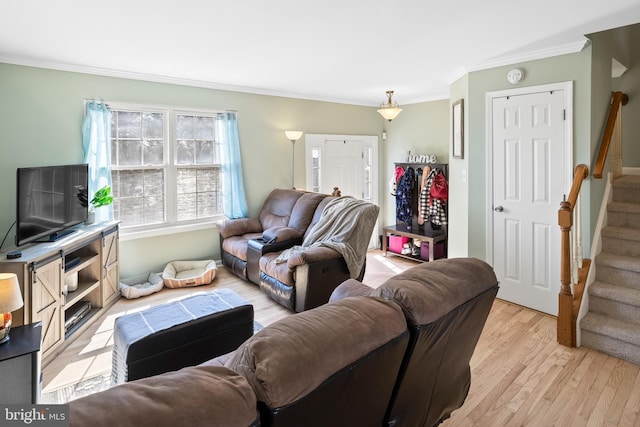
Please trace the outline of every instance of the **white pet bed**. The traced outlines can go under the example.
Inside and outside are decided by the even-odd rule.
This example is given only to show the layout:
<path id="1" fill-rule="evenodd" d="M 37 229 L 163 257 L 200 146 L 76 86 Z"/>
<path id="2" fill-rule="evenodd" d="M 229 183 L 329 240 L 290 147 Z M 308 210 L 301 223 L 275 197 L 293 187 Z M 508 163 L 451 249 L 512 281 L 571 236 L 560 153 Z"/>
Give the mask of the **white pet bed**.
<path id="1" fill-rule="evenodd" d="M 119 286 L 122 296 L 128 299 L 133 299 L 152 294 L 163 289 L 164 285 L 162 277 L 159 273 L 144 273 L 144 274 L 121 280 Z"/>
<path id="2" fill-rule="evenodd" d="M 212 260 L 200 260 L 198 261 L 174 261 L 167 264 L 162 274 L 164 285 L 170 288 L 178 288 L 196 286 L 210 284 L 215 277 L 216 269 L 216 263 Z"/>

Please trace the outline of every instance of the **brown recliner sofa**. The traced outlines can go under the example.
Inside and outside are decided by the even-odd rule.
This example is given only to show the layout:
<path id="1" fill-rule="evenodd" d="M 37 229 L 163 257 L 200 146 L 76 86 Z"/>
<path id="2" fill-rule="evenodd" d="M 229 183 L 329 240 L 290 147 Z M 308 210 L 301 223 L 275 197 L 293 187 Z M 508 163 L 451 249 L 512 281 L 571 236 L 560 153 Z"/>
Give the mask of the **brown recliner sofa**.
<path id="1" fill-rule="evenodd" d="M 326 195 L 295 190 L 277 189 L 271 192 L 265 200 L 257 217 L 226 220 L 219 226 L 221 254 L 223 265 L 239 277 L 259 285 L 259 252 L 257 258 L 249 259 L 249 242 L 253 240 L 260 243 L 260 249 L 265 252 L 278 251 L 301 243 L 306 232 L 321 201 L 327 197 Z"/>
<path id="2" fill-rule="evenodd" d="M 355 280 L 347 281 L 336 288 L 328 304 L 287 317 L 266 327 L 247 340 L 233 353 L 214 359 L 196 367 L 132 382 L 70 402 L 70 421 L 72 426 L 134 425 L 139 426 L 185 425 L 266 426 L 435 426 L 463 404 L 469 390 L 470 380 L 469 362 L 497 292 L 498 284 L 492 268 L 482 261 L 470 258 L 457 258 L 425 263 L 393 277 L 375 290 Z M 202 377 L 191 386 L 188 380 L 175 381 L 175 375 L 197 375 L 203 370 Z"/>
<path id="3" fill-rule="evenodd" d="M 324 218 L 325 208 L 341 201 L 337 197 L 297 190 L 278 189 L 271 192 L 265 201 L 257 218 L 246 218 L 227 220 L 219 227 L 222 262 L 234 274 L 259 286 L 263 292 L 280 304 L 294 311 L 299 312 L 316 307 L 327 302 L 332 291 L 341 283 L 350 278 L 362 279 L 366 268 L 366 247 L 359 247 L 358 255 L 361 259 L 361 265 L 356 271 L 340 251 L 328 244 L 305 247 L 282 261 L 283 251 L 295 246 L 299 248 L 307 242 Z M 360 224 L 358 230 L 368 235 L 372 233 L 375 221 Z M 361 202 L 361 206 L 372 211 L 376 218 L 379 209 L 376 205 Z M 338 226 L 328 229 L 327 233 L 337 232 L 340 220 L 349 221 L 348 215 L 344 219 L 338 218 Z M 340 238 L 351 238 L 343 233 Z M 363 215 L 360 211 L 353 215 Z"/>
<path id="4" fill-rule="evenodd" d="M 375 290 L 352 279 L 340 285 L 332 294 L 331 301 L 353 295 L 368 295 L 396 301 L 402 308 L 406 316 L 410 337 L 408 348 L 385 418 L 385 426 L 431 426 L 439 424 L 464 403 L 471 383 L 470 360 L 498 291 L 498 283 L 492 268 L 484 262 L 474 258 L 452 258 L 426 263 L 394 276 Z"/>

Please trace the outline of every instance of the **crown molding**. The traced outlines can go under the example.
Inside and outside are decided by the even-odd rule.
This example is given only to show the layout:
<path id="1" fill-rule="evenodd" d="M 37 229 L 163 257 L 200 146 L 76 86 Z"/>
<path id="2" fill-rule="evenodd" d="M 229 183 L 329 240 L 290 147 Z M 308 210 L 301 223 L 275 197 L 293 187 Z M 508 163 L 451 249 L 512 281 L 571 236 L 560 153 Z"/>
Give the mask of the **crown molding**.
<path id="1" fill-rule="evenodd" d="M 372 106 L 371 104 L 361 101 L 265 89 L 259 88 L 168 76 L 147 73 L 131 72 L 112 69 L 71 64 L 5 55 L 0 52 L 0 62 L 9 64 L 102 76 L 192 87 L 269 96 L 361 106 Z M 537 60 L 561 55 L 580 52 L 590 40 L 585 39 L 548 48 L 535 50 L 507 56 L 497 57 L 480 63 L 472 67 L 459 67 L 447 76 L 444 83 L 448 86 L 470 72 L 483 70 L 518 63 Z M 449 94 L 444 87 L 443 92 L 433 95 L 406 100 L 403 105 L 408 105 L 441 100 L 450 98 Z"/>
<path id="2" fill-rule="evenodd" d="M 7 56 L 0 53 L 0 63 L 48 69 L 59 71 L 73 72 L 85 74 L 134 80 L 193 87 L 217 90 L 271 96 L 326 102 L 351 105 L 368 106 L 372 105 L 358 101 L 319 96 L 315 95 L 303 94 L 228 84 L 224 84 L 206 81 L 173 77 L 154 74 L 124 71 L 98 67 L 85 66 L 40 60 L 29 58 Z"/>
<path id="3" fill-rule="evenodd" d="M 437 101 L 448 99 L 450 98 L 449 92 L 443 92 L 438 94 L 422 97 L 412 98 L 407 101 L 402 103 L 401 107 L 403 106 L 421 103 Z"/>
<path id="4" fill-rule="evenodd" d="M 451 85 L 456 81 L 463 77 L 464 75 L 468 74 L 469 70 L 467 68 L 463 67 L 458 67 L 453 71 L 445 77 L 445 81 L 449 86 Z"/>
<path id="5" fill-rule="evenodd" d="M 496 57 L 482 62 L 473 67 L 469 68 L 468 72 L 478 71 L 508 65 L 525 62 L 538 60 L 568 54 L 577 53 L 583 50 L 589 41 L 586 37 L 580 40 L 564 44 L 541 49 L 534 50 L 501 57 Z"/>
<path id="6" fill-rule="evenodd" d="M 506 56 L 496 57 L 489 60 L 483 61 L 476 65 L 471 67 L 459 67 L 447 76 L 446 81 L 449 86 L 465 75 L 471 72 L 478 71 L 525 62 L 538 60 L 568 54 L 577 53 L 583 50 L 585 46 L 589 43 L 589 39 L 585 38 L 581 40 L 551 47 L 547 48 L 529 51 Z"/>

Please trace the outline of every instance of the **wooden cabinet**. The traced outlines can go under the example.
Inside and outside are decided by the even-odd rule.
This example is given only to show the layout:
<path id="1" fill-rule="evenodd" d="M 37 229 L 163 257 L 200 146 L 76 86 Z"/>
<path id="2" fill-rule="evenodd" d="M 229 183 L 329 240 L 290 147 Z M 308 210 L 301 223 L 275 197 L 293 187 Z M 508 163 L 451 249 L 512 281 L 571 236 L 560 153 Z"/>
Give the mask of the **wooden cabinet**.
<path id="1" fill-rule="evenodd" d="M 113 302 L 116 298 L 120 296 L 119 287 L 119 254 L 118 233 L 115 232 L 105 236 L 102 240 L 101 262 L 102 270 L 102 291 L 103 305 L 107 305 Z"/>
<path id="2" fill-rule="evenodd" d="M 17 273 L 26 306 L 13 314 L 14 325 L 42 322 L 42 354 L 43 362 L 62 349 L 75 333 L 86 328 L 96 316 L 115 302 L 119 296 L 119 235 L 117 221 L 92 225 L 75 227 L 73 233 L 55 242 L 35 243 L 22 248 L 22 257 L 15 259 L 0 258 L 0 271 Z"/>
<path id="3" fill-rule="evenodd" d="M 63 342 L 64 336 L 64 321 L 62 288 L 63 276 L 63 268 L 61 258 L 56 258 L 43 264 L 33 262 L 30 269 L 29 280 L 31 291 L 31 297 L 30 306 L 31 316 L 27 321 L 22 323 L 33 323 L 42 322 L 43 331 L 41 351 L 46 354 L 54 349 Z"/>
<path id="4" fill-rule="evenodd" d="M 382 245 L 382 252 L 386 258 L 388 251 L 388 240 L 390 235 L 404 236 L 413 239 L 419 240 L 424 244 L 429 245 L 428 251 L 428 257 L 423 257 L 424 251 L 421 251 L 417 254 L 403 254 L 398 251 L 390 251 L 396 255 L 418 261 L 432 261 L 439 257 L 436 253 L 436 244 L 444 244 L 443 256 L 446 257 L 447 234 L 445 229 L 437 230 L 433 230 L 429 228 L 421 227 L 417 227 L 414 229 L 408 229 L 405 224 L 396 224 L 384 227 L 383 226 Z"/>

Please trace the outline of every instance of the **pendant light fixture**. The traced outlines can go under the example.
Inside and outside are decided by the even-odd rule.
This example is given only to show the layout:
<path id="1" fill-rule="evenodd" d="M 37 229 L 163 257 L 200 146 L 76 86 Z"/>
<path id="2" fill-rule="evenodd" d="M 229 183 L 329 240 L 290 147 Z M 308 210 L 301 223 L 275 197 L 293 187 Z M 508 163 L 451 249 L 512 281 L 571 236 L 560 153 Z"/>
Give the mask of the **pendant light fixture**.
<path id="1" fill-rule="evenodd" d="M 399 104 L 392 101 L 392 97 L 395 91 L 386 91 L 387 96 L 388 98 L 386 103 L 382 103 L 377 111 L 379 113 L 387 120 L 390 122 L 403 110 L 399 106 Z"/>

